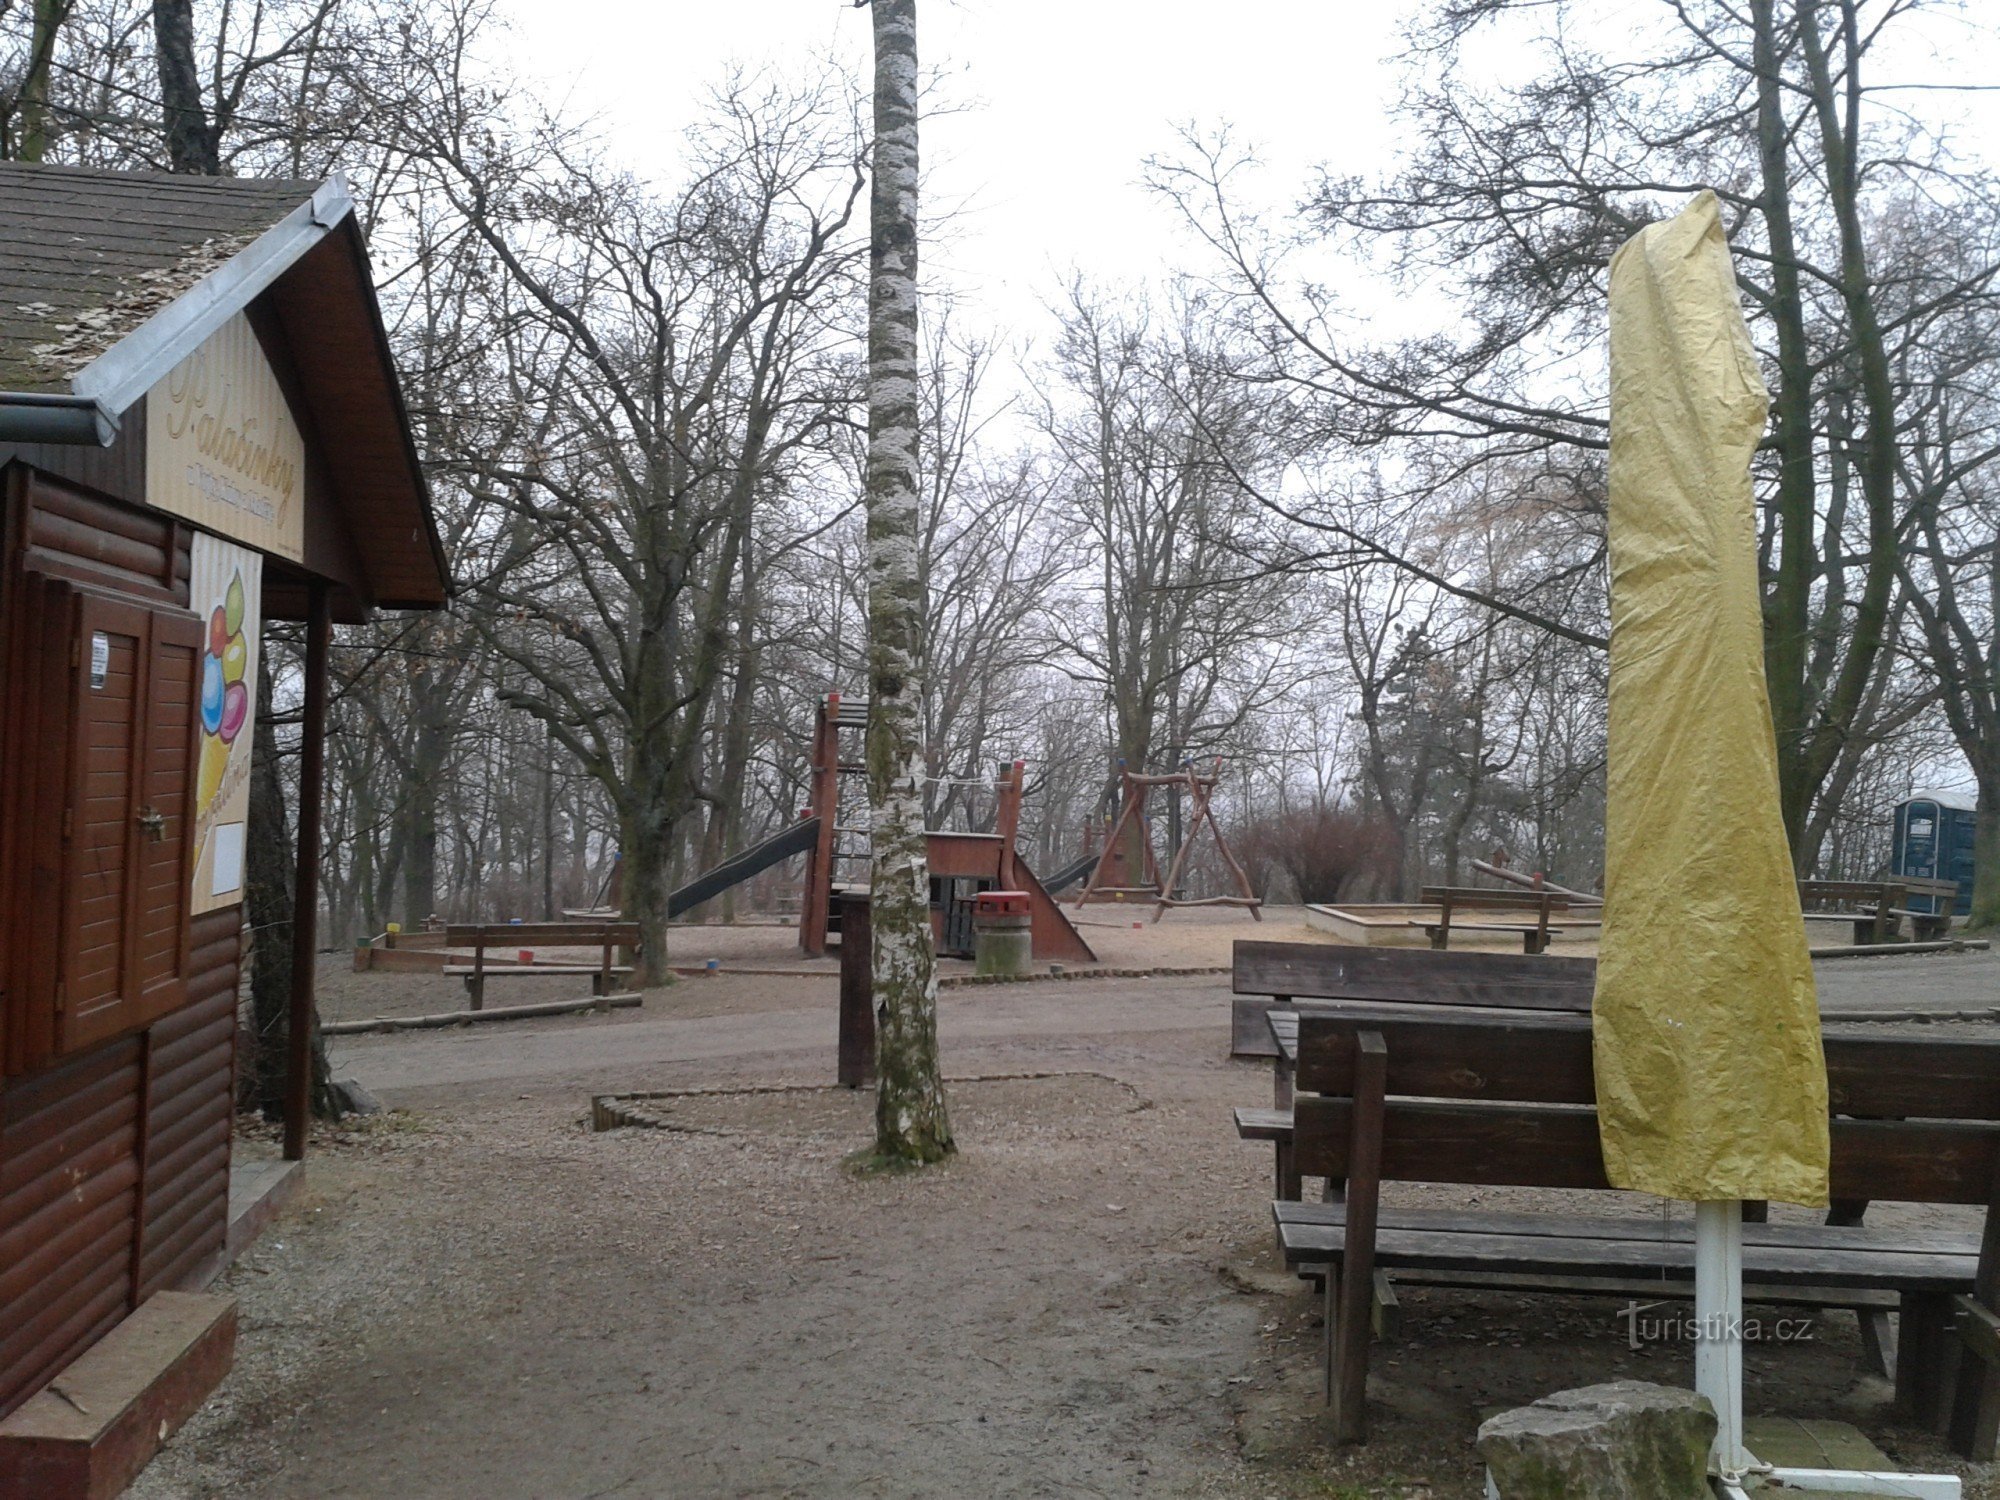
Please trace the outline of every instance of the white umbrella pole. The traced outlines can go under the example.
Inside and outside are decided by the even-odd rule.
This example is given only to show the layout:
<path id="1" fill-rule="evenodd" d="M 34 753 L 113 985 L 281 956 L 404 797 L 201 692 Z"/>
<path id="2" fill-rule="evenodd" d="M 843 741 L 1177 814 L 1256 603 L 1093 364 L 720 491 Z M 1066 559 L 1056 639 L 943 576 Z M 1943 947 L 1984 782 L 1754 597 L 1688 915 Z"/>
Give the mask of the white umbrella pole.
<path id="1" fill-rule="evenodd" d="M 1742 1225 L 1740 1200 L 1699 1201 L 1695 1206 L 1695 1390 L 1714 1406 L 1719 1427 L 1712 1452 L 1716 1469 L 1725 1480 L 1735 1480 L 1751 1463 L 1743 1445 L 1742 1274 Z"/>
<path id="2" fill-rule="evenodd" d="M 1917 1500 L 1961 1500 L 1961 1482 L 1952 1475 L 1772 1468 L 1759 1464 L 1743 1446 L 1742 1216 L 1740 1200 L 1697 1201 L 1695 1251 L 1695 1390 L 1710 1400 L 1719 1421 L 1712 1459 L 1722 1500 L 1749 1500 L 1741 1483 L 1753 1469 L 1769 1480 L 1823 1493 L 1887 1494 Z"/>

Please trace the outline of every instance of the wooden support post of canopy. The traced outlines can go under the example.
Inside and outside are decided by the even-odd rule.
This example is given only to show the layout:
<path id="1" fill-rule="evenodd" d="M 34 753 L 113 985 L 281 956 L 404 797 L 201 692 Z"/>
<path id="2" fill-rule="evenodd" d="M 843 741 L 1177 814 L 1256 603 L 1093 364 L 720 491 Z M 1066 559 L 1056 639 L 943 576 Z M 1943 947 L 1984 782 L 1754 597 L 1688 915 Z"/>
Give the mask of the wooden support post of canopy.
<path id="1" fill-rule="evenodd" d="M 811 762 L 810 815 L 818 819 L 817 836 L 807 856 L 800 917 L 799 940 L 802 953 L 813 958 L 825 953 L 833 888 L 833 868 L 839 800 L 839 694 L 831 693 L 825 698 L 816 719 Z"/>
<path id="2" fill-rule="evenodd" d="M 311 1114 L 315 1004 L 316 920 L 319 892 L 330 625 L 328 586 L 315 578 L 308 585 L 308 613 L 292 938 L 283 1155 L 286 1160 L 302 1161 Z"/>
<path id="3" fill-rule="evenodd" d="M 1025 761 L 1016 759 L 998 774 L 996 785 L 997 798 L 995 832 L 1000 841 L 999 869 L 998 878 L 1000 890 L 1017 890 L 1023 884 L 1017 871 L 1018 856 L 1016 849 L 1024 795 Z"/>

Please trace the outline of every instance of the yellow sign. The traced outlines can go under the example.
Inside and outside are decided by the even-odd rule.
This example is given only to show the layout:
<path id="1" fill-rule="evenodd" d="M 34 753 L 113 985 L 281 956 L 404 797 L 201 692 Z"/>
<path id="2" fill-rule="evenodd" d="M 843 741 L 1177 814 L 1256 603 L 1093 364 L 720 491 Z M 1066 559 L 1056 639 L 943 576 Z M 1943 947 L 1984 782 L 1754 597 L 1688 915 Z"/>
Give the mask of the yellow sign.
<path id="1" fill-rule="evenodd" d="M 248 318 L 238 312 L 147 394 L 147 503 L 257 549 L 297 561 L 302 560 L 305 450 L 301 435 Z"/>
<path id="2" fill-rule="evenodd" d="M 244 898 L 248 806 L 261 626 L 261 555 L 203 533 L 193 539 L 189 603 L 206 626 L 199 666 L 199 735 L 192 912 L 197 914 L 242 902 Z"/>

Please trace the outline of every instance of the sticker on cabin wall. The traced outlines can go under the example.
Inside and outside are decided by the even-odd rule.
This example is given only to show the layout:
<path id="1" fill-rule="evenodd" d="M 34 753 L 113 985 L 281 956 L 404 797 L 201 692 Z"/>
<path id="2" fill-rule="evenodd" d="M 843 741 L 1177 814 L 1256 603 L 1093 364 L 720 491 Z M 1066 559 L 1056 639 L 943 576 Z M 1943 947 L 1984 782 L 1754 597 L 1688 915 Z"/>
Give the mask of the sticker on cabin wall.
<path id="1" fill-rule="evenodd" d="M 237 822 L 217 825 L 211 835 L 213 852 L 211 862 L 210 895 L 215 897 L 234 896 L 241 892 L 245 878 L 246 823 Z"/>
<path id="2" fill-rule="evenodd" d="M 147 502 L 224 536 L 298 562 L 303 556 L 303 532 L 305 451 L 302 436 L 250 322 L 238 312 L 147 393 Z"/>
<path id="3" fill-rule="evenodd" d="M 258 656 L 261 630 L 261 555 L 244 547 L 198 532 L 192 544 L 190 604 L 206 625 L 198 670 L 198 749 L 192 910 L 197 913 L 235 904 L 242 896 Z"/>
<path id="4" fill-rule="evenodd" d="M 93 632 L 91 647 L 90 685 L 93 690 L 101 690 L 106 684 L 108 677 L 109 655 L 109 637 L 103 632 Z"/>

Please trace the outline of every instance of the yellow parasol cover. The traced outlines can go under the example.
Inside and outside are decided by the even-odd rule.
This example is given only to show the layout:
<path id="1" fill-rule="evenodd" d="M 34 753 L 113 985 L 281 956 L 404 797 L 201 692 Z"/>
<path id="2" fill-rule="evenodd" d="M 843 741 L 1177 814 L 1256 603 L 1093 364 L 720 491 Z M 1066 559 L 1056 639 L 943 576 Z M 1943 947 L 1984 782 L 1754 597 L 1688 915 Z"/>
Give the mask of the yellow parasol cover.
<path id="1" fill-rule="evenodd" d="M 1764 671 L 1750 458 L 1763 428 L 1767 398 L 1743 318 L 1715 196 L 1705 191 L 1678 217 L 1645 228 L 1619 249 L 1610 267 L 1611 420 L 1610 537 L 1612 623 L 1605 912 L 1594 1004 L 1595 1071 L 1604 1164 L 1613 1185 L 1688 1200 L 1772 1198 L 1812 1206 L 1827 1202 L 1827 1091 L 1814 980 L 1779 803 L 1775 743 Z"/>

